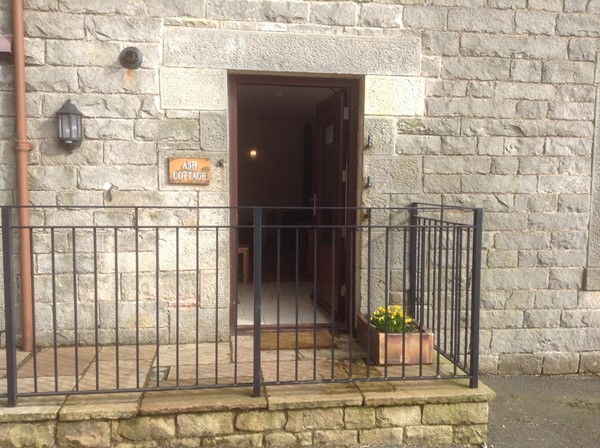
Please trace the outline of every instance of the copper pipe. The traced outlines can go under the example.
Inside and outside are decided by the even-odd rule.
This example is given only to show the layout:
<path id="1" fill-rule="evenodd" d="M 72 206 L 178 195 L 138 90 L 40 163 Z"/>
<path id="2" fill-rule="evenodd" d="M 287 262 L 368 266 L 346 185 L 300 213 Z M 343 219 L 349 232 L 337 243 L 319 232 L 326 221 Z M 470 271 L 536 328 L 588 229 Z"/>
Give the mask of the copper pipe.
<path id="1" fill-rule="evenodd" d="M 16 121 L 15 144 L 17 171 L 17 198 L 19 225 L 20 247 L 21 295 L 22 333 L 22 349 L 29 352 L 33 350 L 32 294 L 31 282 L 32 268 L 30 262 L 31 245 L 29 228 L 30 222 L 28 172 L 28 153 L 32 148 L 27 138 L 27 125 L 25 71 L 24 32 L 24 25 L 23 0 L 12 0 L 12 19 L 14 70 L 14 88 Z"/>

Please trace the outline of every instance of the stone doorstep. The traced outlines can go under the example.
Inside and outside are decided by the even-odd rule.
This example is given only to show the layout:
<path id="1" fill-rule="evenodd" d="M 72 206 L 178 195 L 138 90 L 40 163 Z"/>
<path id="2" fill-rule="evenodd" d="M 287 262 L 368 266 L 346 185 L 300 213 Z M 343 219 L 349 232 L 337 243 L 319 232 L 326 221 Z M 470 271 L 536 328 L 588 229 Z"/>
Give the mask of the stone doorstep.
<path id="1" fill-rule="evenodd" d="M 478 389 L 470 389 L 466 380 L 442 380 L 438 381 L 339 383 L 263 387 L 261 397 L 253 397 L 251 387 L 116 394 L 82 395 L 67 397 L 45 397 L 23 398 L 17 408 L 0 407 L 0 446 L 83 446 L 107 447 L 116 446 L 235 446 L 264 447 L 308 445 L 328 445 L 361 446 L 367 444 L 417 444 L 422 447 L 453 443 L 471 445 L 484 443 L 487 436 L 488 402 L 494 398 L 494 392 L 481 383 Z"/>
<path id="2" fill-rule="evenodd" d="M 251 388 L 230 388 L 201 390 L 152 392 L 133 394 L 104 394 L 92 396 L 70 396 L 61 405 L 46 399 L 58 397 L 23 398 L 21 406 L 14 408 L 0 407 L 0 446 L 91 446 L 100 447 L 123 446 L 224 446 L 273 447 L 306 445 L 347 446 L 416 444 L 420 446 L 435 446 L 453 444 L 470 445 L 483 443 L 487 438 L 488 401 L 494 398 L 495 393 L 483 384 L 476 390 L 468 389 L 468 381 L 430 381 L 382 382 L 279 386 L 263 387 L 261 397 L 253 397 Z"/>
<path id="3" fill-rule="evenodd" d="M 228 411 L 313 409 L 322 408 L 393 406 L 408 406 L 434 404 L 473 403 L 485 403 L 495 399 L 495 393 L 481 382 L 478 389 L 469 389 L 467 380 L 429 380 L 423 381 L 364 382 L 348 383 L 325 383 L 310 385 L 279 385 L 263 387 L 261 397 L 253 397 L 251 388 L 246 387 L 117 394 L 81 395 L 67 397 L 43 397 L 21 398 L 16 408 L 8 408 L 4 399 L 0 403 L 0 423 L 11 422 L 29 422 L 53 420 L 69 421 L 103 419 L 114 420 L 139 416 Z"/>

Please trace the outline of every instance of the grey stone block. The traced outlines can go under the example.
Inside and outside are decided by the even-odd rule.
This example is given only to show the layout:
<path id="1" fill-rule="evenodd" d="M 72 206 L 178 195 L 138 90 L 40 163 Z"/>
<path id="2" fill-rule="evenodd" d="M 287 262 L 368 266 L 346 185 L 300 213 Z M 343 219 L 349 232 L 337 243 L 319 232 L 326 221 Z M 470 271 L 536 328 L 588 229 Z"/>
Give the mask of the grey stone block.
<path id="1" fill-rule="evenodd" d="M 27 89 L 31 91 L 56 92 L 75 92 L 79 88 L 77 76 L 77 72 L 74 68 L 58 67 L 37 66 L 35 67 L 29 67 L 26 72 L 26 81 Z"/>
<path id="2" fill-rule="evenodd" d="M 540 34 L 551 35 L 555 33 L 556 21 L 557 14 L 549 12 L 527 11 L 517 11 L 515 17 L 516 27 L 515 29 L 516 33 L 525 34 Z"/>
<path id="3" fill-rule="evenodd" d="M 463 191 L 469 193 L 505 193 L 509 192 L 520 193 L 531 193 L 536 191 L 537 181 L 537 177 L 528 175 L 509 176 L 499 175 L 474 175 L 463 177 Z"/>
<path id="4" fill-rule="evenodd" d="M 475 174 L 490 173 L 491 159 L 486 156 L 425 156 L 423 162 L 423 170 L 425 174 L 433 173 L 438 174 L 466 174 L 471 173 Z"/>
<path id="5" fill-rule="evenodd" d="M 25 35 L 28 37 L 33 37 L 53 39 L 85 39 L 84 19 L 83 15 L 64 14 L 53 12 L 42 12 L 26 11 L 24 23 L 25 29 Z"/>
<path id="6" fill-rule="evenodd" d="M 138 70 L 134 71 L 117 68 L 110 68 L 84 67 L 77 70 L 79 84 L 81 91 L 89 93 L 116 93 L 155 94 L 159 94 L 158 81 L 158 73 L 153 70 Z"/>
<path id="7" fill-rule="evenodd" d="M 600 373 L 600 351 L 591 351 L 582 353 L 581 354 L 581 359 L 580 370 L 581 372 Z"/>
<path id="8" fill-rule="evenodd" d="M 487 33 L 511 33 L 514 29 L 514 12 L 506 10 L 481 9 L 473 8 L 454 8 L 449 10 L 448 15 L 448 29 L 458 31 L 486 32 Z"/>
<path id="9" fill-rule="evenodd" d="M 458 56 L 460 51 L 459 49 L 460 45 L 460 33 L 456 32 L 423 31 L 422 36 L 422 48 L 424 53 L 428 54 L 446 56 Z"/>
<path id="10" fill-rule="evenodd" d="M 394 193 L 405 193 L 422 192 L 422 187 L 421 181 L 422 175 L 422 163 L 420 157 L 411 157 L 407 156 L 390 158 L 386 157 L 371 156 L 365 157 L 364 174 L 371 177 L 373 191 L 377 192 Z"/>
<path id="11" fill-rule="evenodd" d="M 141 16 L 146 13 L 146 3 L 142 0 L 133 0 L 126 2 L 122 2 L 118 0 L 105 0 L 101 2 L 88 2 L 80 0 L 60 0 L 60 10 L 63 11 L 75 14 L 115 14 L 124 15 Z"/>
<path id="12" fill-rule="evenodd" d="M 371 117 L 367 116 L 365 119 L 364 141 L 363 143 L 364 151 L 373 154 L 383 154 L 392 155 L 394 151 L 396 136 L 396 119 L 389 117 Z M 369 136 L 371 138 L 372 146 L 371 148 L 367 148 L 367 140 Z"/>
<path id="13" fill-rule="evenodd" d="M 507 328 L 521 328 L 523 325 L 523 312 L 519 310 L 481 310 L 481 327 L 486 329 Z"/>
<path id="14" fill-rule="evenodd" d="M 227 75 L 225 70 L 216 70 L 189 68 L 162 68 L 160 73 L 161 105 L 163 109 L 206 110 L 227 110 Z"/>
<path id="15" fill-rule="evenodd" d="M 158 140 L 181 141 L 198 141 L 199 137 L 199 120 L 165 119 L 162 120 L 137 120 L 135 123 L 135 137 L 143 140 L 154 141 Z"/>
<path id="16" fill-rule="evenodd" d="M 444 116 L 467 117 L 471 116 L 478 117 L 510 118 L 515 116 L 516 101 L 511 101 L 491 100 L 475 98 L 453 98 L 449 99 L 428 99 L 426 105 L 429 116 Z"/>
<path id="17" fill-rule="evenodd" d="M 448 136 L 457 136 L 460 134 L 461 120 L 456 118 L 438 118 L 420 117 L 418 118 L 402 118 L 398 119 L 397 126 L 398 132 L 406 134 L 419 135 Z"/>
<path id="18" fill-rule="evenodd" d="M 541 82 L 541 77 L 542 61 L 530 60 L 526 60 L 516 59 L 511 62 L 511 80 L 523 82 Z"/>
<path id="19" fill-rule="evenodd" d="M 537 10 L 552 11 L 561 12 L 563 8 L 563 0 L 528 0 L 528 8 L 532 10 Z"/>
<path id="20" fill-rule="evenodd" d="M 447 21 L 448 9 L 446 8 L 431 6 L 405 6 L 403 14 L 403 21 L 406 28 L 411 29 L 421 29 L 429 31 L 434 30 L 445 30 Z"/>
<path id="21" fill-rule="evenodd" d="M 109 182 L 116 186 L 118 189 L 127 190 L 153 190 L 157 189 L 157 169 L 153 166 L 107 166 L 105 167 L 81 167 L 79 171 L 79 176 L 78 187 L 84 189 L 97 190 L 101 190 L 104 183 Z"/>
<path id="22" fill-rule="evenodd" d="M 307 2 L 292 0 L 281 1 L 229 0 L 207 0 L 206 5 L 206 15 L 207 19 L 250 21 L 282 22 L 287 23 L 308 22 L 309 6 Z"/>
<path id="23" fill-rule="evenodd" d="M 318 2 L 311 5 L 310 20 L 311 22 L 325 25 L 344 26 L 352 26 L 356 25 L 358 16 L 358 5 L 351 2 L 332 2 L 322 3 Z"/>
<path id="24" fill-rule="evenodd" d="M 488 80 L 508 80 L 510 69 L 510 61 L 502 59 L 477 57 L 450 57 L 443 60 L 443 77 L 448 78 Z"/>
<path id="25" fill-rule="evenodd" d="M 424 154 L 439 154 L 441 146 L 441 138 L 436 136 L 406 135 L 398 134 L 396 138 L 396 145 L 395 150 L 396 154 L 411 154 L 415 155 Z"/>
<path id="26" fill-rule="evenodd" d="M 100 41 L 114 41 L 139 42 L 161 42 L 161 35 L 162 23 L 160 19 L 141 17 L 99 16 L 89 15 L 85 17 L 85 30 L 88 35 Z"/>
<path id="27" fill-rule="evenodd" d="M 228 117 L 226 113 L 220 112 L 202 112 L 200 115 L 200 147 L 204 150 L 211 150 L 224 151 L 227 149 L 228 135 L 227 121 Z"/>
<path id="28" fill-rule="evenodd" d="M 210 67 L 214 69 L 247 70 L 283 72 L 370 74 L 418 74 L 420 70 L 419 58 L 420 50 L 420 41 L 414 38 L 389 38 L 375 37 L 367 39 L 350 36 L 324 36 L 299 34 L 259 33 L 190 29 L 167 28 L 165 35 L 165 64 L 171 66 L 183 66 Z"/>
<path id="29" fill-rule="evenodd" d="M 568 36 L 593 37 L 600 37 L 600 16 L 593 14 L 562 14 L 558 16 L 557 23 L 557 34 Z"/>
<path id="30" fill-rule="evenodd" d="M 594 82 L 594 76 L 595 64 L 591 62 L 548 61 L 543 63 L 542 76 L 542 81 L 549 83 L 575 83 L 590 84 Z"/>
<path id="31" fill-rule="evenodd" d="M 134 122 L 133 120 L 121 119 L 98 119 L 94 120 L 90 120 L 86 123 L 84 131 L 85 137 L 87 139 L 106 139 L 129 140 L 133 138 Z"/>
<path id="32" fill-rule="evenodd" d="M 403 22 L 402 18 L 403 12 L 403 5 L 371 3 L 361 4 L 359 20 L 358 22 L 360 26 L 371 27 L 392 28 L 403 27 Z"/>
<path id="33" fill-rule="evenodd" d="M 559 327 L 561 323 L 561 310 L 526 310 L 524 313 L 523 326 L 529 328 L 552 328 Z"/>
<path id="34" fill-rule="evenodd" d="M 498 374 L 524 374 L 533 375 L 540 374 L 542 370 L 543 354 L 500 354 L 498 364 Z"/>
<path id="35" fill-rule="evenodd" d="M 149 15 L 161 17 L 183 17 L 204 18 L 205 0 L 190 0 L 167 2 L 160 0 L 149 0 L 148 7 Z"/>
<path id="36" fill-rule="evenodd" d="M 545 353 L 544 356 L 542 373 L 550 375 L 555 374 L 571 374 L 579 372 L 579 367 L 580 355 L 576 353 Z"/>
<path id="37" fill-rule="evenodd" d="M 542 289 L 548 287 L 548 273 L 546 269 L 527 269 L 520 268 L 516 269 L 487 269 L 482 277 L 482 289 L 514 289 L 537 288 Z"/>

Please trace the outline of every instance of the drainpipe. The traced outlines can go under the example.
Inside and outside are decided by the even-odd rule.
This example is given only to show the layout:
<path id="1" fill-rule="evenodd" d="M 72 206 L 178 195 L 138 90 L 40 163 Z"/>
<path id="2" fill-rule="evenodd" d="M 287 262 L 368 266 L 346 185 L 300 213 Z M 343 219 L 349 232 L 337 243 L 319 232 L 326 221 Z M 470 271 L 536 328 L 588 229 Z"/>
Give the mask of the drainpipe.
<path id="1" fill-rule="evenodd" d="M 22 333 L 22 349 L 29 352 L 33 351 L 32 298 L 31 278 L 32 273 L 30 261 L 31 245 L 29 229 L 30 221 L 28 176 L 28 154 L 32 147 L 27 138 L 27 127 L 25 71 L 24 34 L 24 15 L 23 0 L 12 0 L 12 18 L 14 73 L 14 88 L 16 123 L 15 140 L 16 163 L 17 169 L 17 198 L 19 225 L 20 247 L 21 295 Z"/>

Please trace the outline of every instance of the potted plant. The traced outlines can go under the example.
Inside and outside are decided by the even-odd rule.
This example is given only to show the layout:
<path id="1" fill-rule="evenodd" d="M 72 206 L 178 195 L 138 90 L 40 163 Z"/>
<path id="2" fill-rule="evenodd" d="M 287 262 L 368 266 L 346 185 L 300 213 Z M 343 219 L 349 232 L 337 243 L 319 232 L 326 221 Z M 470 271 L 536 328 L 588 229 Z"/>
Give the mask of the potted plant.
<path id="1" fill-rule="evenodd" d="M 370 317 L 367 322 L 367 317 L 361 314 L 358 316 L 357 327 L 358 342 L 367 354 L 368 358 L 378 364 L 398 365 L 431 364 L 433 360 L 433 333 L 423 328 L 409 316 L 405 314 L 401 306 L 397 305 L 390 305 L 386 307 L 379 307 Z"/>

